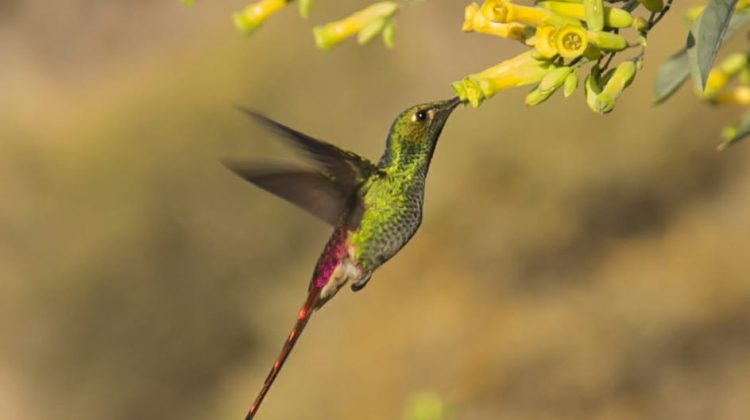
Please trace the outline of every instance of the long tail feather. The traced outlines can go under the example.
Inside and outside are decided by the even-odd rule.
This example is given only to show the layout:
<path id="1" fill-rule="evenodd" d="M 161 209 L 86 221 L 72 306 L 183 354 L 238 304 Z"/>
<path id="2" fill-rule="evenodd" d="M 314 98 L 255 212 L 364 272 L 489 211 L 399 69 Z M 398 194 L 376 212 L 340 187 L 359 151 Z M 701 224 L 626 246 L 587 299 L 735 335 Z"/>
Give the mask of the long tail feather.
<path id="1" fill-rule="evenodd" d="M 312 314 L 319 300 L 321 288 L 313 288 L 309 293 L 306 301 L 298 313 L 297 320 L 284 344 L 278 357 L 272 367 L 259 393 L 250 408 L 245 420 L 252 420 L 259 408 L 265 396 L 271 387 L 286 360 L 304 329 Z"/>

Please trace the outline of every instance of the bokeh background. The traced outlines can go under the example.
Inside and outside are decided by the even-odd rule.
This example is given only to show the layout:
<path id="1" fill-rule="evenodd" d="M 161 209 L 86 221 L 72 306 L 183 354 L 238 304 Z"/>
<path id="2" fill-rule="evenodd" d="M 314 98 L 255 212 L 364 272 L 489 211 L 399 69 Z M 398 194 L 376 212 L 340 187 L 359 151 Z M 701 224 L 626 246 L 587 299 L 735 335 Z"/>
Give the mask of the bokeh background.
<path id="1" fill-rule="evenodd" d="M 310 26 L 341 17 L 369 2 L 316 2 L 310 23 L 286 9 L 248 40 L 235 31 L 228 16 L 244 2 L 199 2 L 191 9 L 175 1 L 96 2 L 92 1 L 2 0 L 0 10 L 0 411 L 6 419 L 240 419 L 257 392 L 302 302 L 310 272 L 330 230 L 326 226 L 284 202 L 246 184 L 219 164 L 220 157 L 294 159 L 294 153 L 235 111 L 233 103 L 245 104 L 296 127 L 376 160 L 393 117 L 409 105 L 451 96 L 450 82 L 487 67 L 520 51 L 513 43 L 460 32 L 464 2 L 431 1 L 403 11 L 398 20 L 396 50 L 347 43 L 326 54 L 314 49 Z M 261 419 L 413 419 L 414 404 L 445 405 L 439 420 L 541 419 L 747 419 L 750 410 L 750 143 L 717 154 L 720 127 L 737 119 L 740 109 L 706 107 L 686 88 L 661 107 L 650 104 L 657 65 L 684 42 L 683 1 L 676 8 L 652 34 L 645 67 L 612 114 L 603 117 L 589 112 L 580 92 L 566 101 L 560 96 L 535 109 L 523 106 L 524 89 L 501 94 L 477 109 L 458 109 L 445 129 L 430 172 L 423 228 L 404 251 L 381 269 L 362 293 L 343 292 L 314 318 L 261 410 Z"/>

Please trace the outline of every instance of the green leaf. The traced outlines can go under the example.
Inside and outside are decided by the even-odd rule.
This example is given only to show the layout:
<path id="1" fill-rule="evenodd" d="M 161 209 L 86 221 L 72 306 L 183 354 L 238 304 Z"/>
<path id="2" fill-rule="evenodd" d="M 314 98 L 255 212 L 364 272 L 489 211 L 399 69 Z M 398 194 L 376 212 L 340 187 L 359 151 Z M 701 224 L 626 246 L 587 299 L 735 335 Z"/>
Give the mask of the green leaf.
<path id="1" fill-rule="evenodd" d="M 684 48 L 667 59 L 660 67 L 657 74 L 654 90 L 654 103 L 660 103 L 669 98 L 683 83 L 689 75 L 689 70 L 687 53 L 687 49 Z"/>
<path id="2" fill-rule="evenodd" d="M 737 0 L 711 0 L 701 14 L 694 23 L 688 35 L 686 47 L 691 76 L 698 91 L 703 93 L 708 75 L 731 19 Z"/>
<path id="3" fill-rule="evenodd" d="M 730 146 L 731 146 L 744 139 L 750 135 L 750 111 L 749 113 L 744 114 L 742 119 L 739 124 L 735 127 L 736 131 L 724 142 L 719 145 L 718 148 L 719 150 L 723 150 Z"/>
<path id="4" fill-rule="evenodd" d="M 658 72 L 654 90 L 655 98 L 655 103 L 661 103 L 667 99 L 680 87 L 690 74 L 690 69 L 687 56 L 687 49 L 683 48 L 665 61 L 661 66 Z M 728 39 L 750 20 L 750 13 L 746 12 L 737 12 L 732 17 L 728 27 L 724 35 L 724 40 Z"/>

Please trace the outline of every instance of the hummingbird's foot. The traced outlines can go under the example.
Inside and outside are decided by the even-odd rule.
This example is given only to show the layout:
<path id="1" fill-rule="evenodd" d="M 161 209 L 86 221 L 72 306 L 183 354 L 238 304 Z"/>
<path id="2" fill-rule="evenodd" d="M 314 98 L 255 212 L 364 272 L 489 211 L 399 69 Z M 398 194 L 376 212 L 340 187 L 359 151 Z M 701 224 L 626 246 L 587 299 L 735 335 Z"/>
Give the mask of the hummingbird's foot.
<path id="1" fill-rule="evenodd" d="M 370 272 L 358 280 L 354 281 L 351 285 L 351 290 L 355 292 L 359 291 L 360 290 L 365 287 L 371 276 Z"/>

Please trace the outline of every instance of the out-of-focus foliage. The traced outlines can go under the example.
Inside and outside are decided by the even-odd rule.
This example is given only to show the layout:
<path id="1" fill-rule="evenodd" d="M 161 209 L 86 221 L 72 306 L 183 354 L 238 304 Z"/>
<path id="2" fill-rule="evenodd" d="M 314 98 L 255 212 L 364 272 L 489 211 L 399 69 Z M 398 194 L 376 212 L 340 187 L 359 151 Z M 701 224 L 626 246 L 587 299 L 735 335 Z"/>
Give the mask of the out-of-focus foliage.
<path id="1" fill-rule="evenodd" d="M 745 106 L 750 105 L 750 63 L 748 63 L 748 51 L 730 54 L 717 65 L 711 68 L 722 42 L 744 27 L 750 19 L 750 1 L 710 1 L 707 6 L 698 6 L 690 8 L 685 14 L 686 20 L 692 24 L 686 47 L 675 54 L 661 67 L 655 87 L 656 101 L 660 102 L 666 99 L 692 74 L 696 92 L 701 99 L 713 104 L 725 104 Z M 718 146 L 720 150 L 725 148 L 750 135 L 750 113 L 746 113 L 739 122 L 725 127 L 722 134 L 726 140 Z"/>
<path id="2" fill-rule="evenodd" d="M 2 61 L 0 75 L 0 282 L 0 402 L 3 416 L 14 420 L 59 419 L 233 419 L 244 414 L 292 322 L 329 229 L 291 206 L 242 182 L 221 166 L 220 157 L 291 157 L 268 133 L 248 123 L 232 104 L 248 105 L 301 130 L 376 160 L 396 112 L 416 103 L 452 95 L 447 82 L 526 50 L 523 45 L 460 34 L 462 6 L 433 1 L 400 10 L 397 49 L 342 43 L 330 54 L 321 54 L 295 13 L 279 13 L 250 39 L 239 36 L 227 18 L 244 3 L 198 1 L 190 10 L 177 2 L 132 1 L 117 2 L 25 0 L 0 2 Z M 421 390 L 429 389 L 462 420 L 553 419 L 744 419 L 750 417 L 750 289 L 747 254 L 750 244 L 750 147 L 737 147 L 732 153 L 712 154 L 710 138 L 736 117 L 722 108 L 708 107 L 685 89 L 664 107 L 650 107 L 657 66 L 646 65 L 606 119 L 588 111 L 584 102 L 550 98 L 543 107 L 523 108 L 524 92 L 510 90 L 474 110 L 456 109 L 443 134 L 430 170 L 422 229 L 402 254 L 378 271 L 364 292 L 342 294 L 314 317 L 264 407 L 262 420 L 403 419 Z M 689 2 L 679 2 L 650 34 L 646 62 L 658 62 L 684 44 L 682 16 Z M 342 17 L 341 3 L 317 1 L 313 16 L 324 23 Z M 746 41 L 737 36 L 724 47 L 739 52 Z M 363 0 L 350 8 L 360 11 L 372 2 Z"/>

